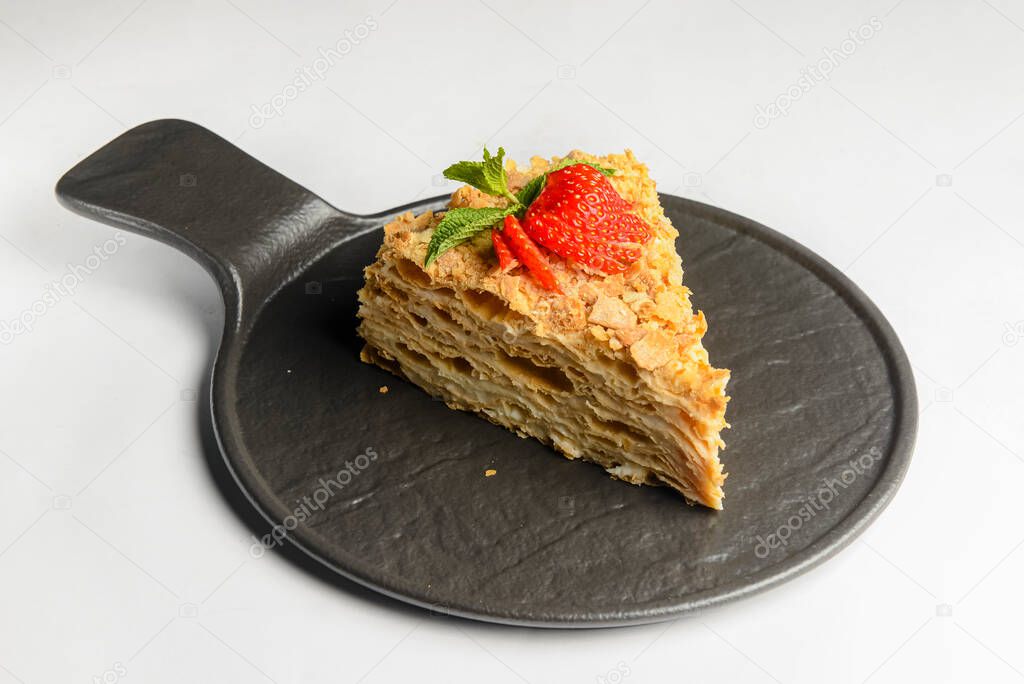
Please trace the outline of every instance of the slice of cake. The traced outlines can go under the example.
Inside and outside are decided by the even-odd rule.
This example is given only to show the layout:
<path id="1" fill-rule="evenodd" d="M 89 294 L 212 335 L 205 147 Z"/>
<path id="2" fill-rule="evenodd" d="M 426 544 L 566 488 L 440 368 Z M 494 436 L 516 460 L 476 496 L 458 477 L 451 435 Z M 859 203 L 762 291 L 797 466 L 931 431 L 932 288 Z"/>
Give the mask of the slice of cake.
<path id="1" fill-rule="evenodd" d="M 462 162 L 447 169 L 446 176 L 469 183 L 455 191 L 446 212 L 403 215 L 384 228 L 384 240 L 375 262 L 365 270 L 366 282 L 359 294 L 363 359 L 402 376 L 456 409 L 473 411 L 520 434 L 549 443 L 566 456 L 596 462 L 616 478 L 637 484 L 663 484 L 680 491 L 687 499 L 720 510 L 725 476 L 718 457 L 725 421 L 727 370 L 713 368 L 700 341 L 707 327 L 703 314 L 692 309 L 675 245 L 677 233 L 660 206 L 653 181 L 632 153 L 597 157 L 576 151 L 553 161 L 536 158 L 523 169 L 485 151 L 484 162 Z"/>

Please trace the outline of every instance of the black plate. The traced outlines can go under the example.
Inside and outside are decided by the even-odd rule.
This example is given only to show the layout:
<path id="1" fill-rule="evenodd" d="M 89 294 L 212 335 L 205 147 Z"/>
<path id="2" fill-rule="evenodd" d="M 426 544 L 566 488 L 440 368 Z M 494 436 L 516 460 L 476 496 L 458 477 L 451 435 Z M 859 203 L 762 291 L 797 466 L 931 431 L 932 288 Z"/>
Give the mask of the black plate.
<path id="1" fill-rule="evenodd" d="M 687 283 L 711 322 L 706 344 L 716 365 L 731 368 L 725 511 L 688 506 L 674 491 L 614 482 L 598 467 L 561 458 L 545 447 L 470 415 L 450 410 L 415 387 L 358 360 L 355 293 L 381 241 L 380 227 L 398 212 L 441 207 L 442 197 L 365 218 L 339 211 L 200 126 L 166 119 L 139 126 L 116 139 L 70 170 L 57 185 L 58 197 L 73 211 L 168 242 L 201 261 L 221 284 L 227 320 L 211 383 L 213 424 L 225 461 L 242 491 L 278 532 L 333 571 L 400 600 L 451 614 L 497 622 L 542 626 L 599 626 L 656 621 L 742 597 L 790 579 L 834 554 L 864 530 L 893 496 L 908 466 L 916 430 L 916 397 L 908 361 L 889 324 L 861 291 L 820 257 L 768 228 L 716 208 L 668 195 L 660 199 L 679 230 Z"/>

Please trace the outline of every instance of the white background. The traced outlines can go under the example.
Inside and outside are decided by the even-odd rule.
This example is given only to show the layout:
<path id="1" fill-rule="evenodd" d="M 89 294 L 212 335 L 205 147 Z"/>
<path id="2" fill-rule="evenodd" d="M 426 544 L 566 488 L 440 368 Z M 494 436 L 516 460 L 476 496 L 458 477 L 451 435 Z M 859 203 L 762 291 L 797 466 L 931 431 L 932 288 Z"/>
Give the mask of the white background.
<path id="1" fill-rule="evenodd" d="M 600 682 L 675 680 L 815 682 L 1020 681 L 1024 672 L 1019 624 L 1024 592 L 1024 427 L 1020 381 L 1024 367 L 1024 120 L 1024 4 L 1019 0 L 726 1 L 575 3 L 472 1 L 428 5 L 414 0 L 304 3 L 267 0 L 112 0 L 95 3 L 5 0 L 0 10 L 0 323 L 17 319 L 36 305 L 32 329 L 0 347 L 0 682 L 346 681 Z M 75 162 L 130 126 L 165 116 L 199 121 L 343 209 L 368 213 L 445 191 L 434 179 L 450 161 L 478 156 L 481 144 L 503 145 L 513 157 L 631 148 L 648 163 L 662 190 L 707 201 L 768 224 L 803 242 L 849 274 L 881 307 L 902 337 L 916 370 L 922 413 L 916 457 L 897 499 L 861 540 L 814 572 L 766 594 L 691 618 L 645 627 L 569 633 L 502 628 L 437 617 L 328 586 L 275 555 L 249 558 L 250 532 L 225 504 L 204 464 L 194 391 L 202 387 L 221 322 L 219 296 L 202 269 L 169 248 L 133 235 L 68 295 L 39 305 L 48 287 L 114 235 L 114 230 L 64 212 L 53 199 L 52 184 Z M 369 18 L 376 27 L 319 80 L 256 128 L 251 108 L 273 101 L 302 69 Z M 882 26 L 766 126 L 755 126 L 754 116 L 874 15 Z"/>

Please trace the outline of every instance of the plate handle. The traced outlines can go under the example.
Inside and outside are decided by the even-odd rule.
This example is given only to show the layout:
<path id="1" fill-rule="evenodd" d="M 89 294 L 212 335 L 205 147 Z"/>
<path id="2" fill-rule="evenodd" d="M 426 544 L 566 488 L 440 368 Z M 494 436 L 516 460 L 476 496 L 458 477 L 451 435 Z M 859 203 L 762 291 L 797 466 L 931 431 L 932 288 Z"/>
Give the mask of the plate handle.
<path id="1" fill-rule="evenodd" d="M 258 305 L 337 240 L 341 232 L 362 227 L 367 221 L 339 210 L 205 128 L 188 121 L 169 119 L 153 121 L 130 129 L 77 164 L 58 181 L 55 193 L 62 204 L 78 214 L 166 242 L 198 260 L 216 279 L 223 293 L 228 319 L 240 330 L 247 313 L 246 301 Z"/>

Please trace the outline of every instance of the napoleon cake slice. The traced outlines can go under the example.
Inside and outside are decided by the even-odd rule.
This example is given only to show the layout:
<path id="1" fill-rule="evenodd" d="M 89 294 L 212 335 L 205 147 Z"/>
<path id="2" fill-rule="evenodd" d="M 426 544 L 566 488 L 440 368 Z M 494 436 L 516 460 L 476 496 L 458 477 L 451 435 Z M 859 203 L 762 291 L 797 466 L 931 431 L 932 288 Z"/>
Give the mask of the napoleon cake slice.
<path id="1" fill-rule="evenodd" d="M 664 214 L 648 170 L 630 153 L 598 157 L 576 151 L 558 160 L 535 159 L 525 169 L 485 150 L 483 162 L 459 162 L 445 171 L 448 177 L 468 183 L 455 191 L 445 212 L 402 215 L 384 228 L 384 241 L 359 293 L 359 333 L 365 341 L 362 358 L 407 379 L 455 409 L 475 412 L 495 423 L 553 446 L 568 458 L 595 462 L 617 479 L 637 484 L 668 485 L 693 502 L 721 509 L 725 475 L 718 457 L 725 422 L 727 370 L 712 368 L 701 341 L 707 327 L 703 313 L 693 311 L 675 245 L 678 233 Z"/>

